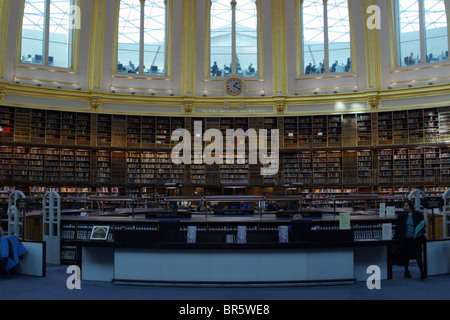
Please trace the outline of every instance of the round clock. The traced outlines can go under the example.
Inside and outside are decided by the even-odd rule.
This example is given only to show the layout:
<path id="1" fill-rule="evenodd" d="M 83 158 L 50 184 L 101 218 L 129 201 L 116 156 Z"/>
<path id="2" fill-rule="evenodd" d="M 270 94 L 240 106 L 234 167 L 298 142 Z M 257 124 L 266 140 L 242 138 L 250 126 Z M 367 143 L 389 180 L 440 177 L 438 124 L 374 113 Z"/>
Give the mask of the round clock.
<path id="1" fill-rule="evenodd" d="M 228 94 L 231 95 L 235 96 L 241 94 L 244 88 L 244 84 L 242 80 L 240 78 L 236 77 L 229 77 L 225 82 L 225 89 Z"/>

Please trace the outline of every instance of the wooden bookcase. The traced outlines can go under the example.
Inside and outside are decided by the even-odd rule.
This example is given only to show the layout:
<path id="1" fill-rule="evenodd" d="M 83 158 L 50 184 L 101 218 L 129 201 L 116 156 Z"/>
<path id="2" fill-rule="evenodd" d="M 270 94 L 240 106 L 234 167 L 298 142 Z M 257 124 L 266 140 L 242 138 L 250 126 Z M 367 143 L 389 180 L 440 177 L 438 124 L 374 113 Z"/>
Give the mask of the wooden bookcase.
<path id="1" fill-rule="evenodd" d="M 220 188 L 223 183 L 246 183 L 250 187 L 261 188 L 265 187 L 281 189 L 284 183 L 301 182 L 309 189 L 338 190 L 350 189 L 376 191 L 389 190 L 403 194 L 414 187 L 429 188 L 433 190 L 445 190 L 450 184 L 450 107 L 431 107 L 400 111 L 367 112 L 354 114 L 269 117 L 182 117 L 127 115 L 47 110 L 0 106 L 0 187 L 41 188 L 82 188 L 116 190 L 145 197 L 157 193 L 152 188 L 163 188 L 166 182 L 180 182 L 192 189 L 197 187 Z M 240 159 L 235 149 L 233 164 L 205 165 L 202 158 L 203 154 L 192 154 L 192 161 L 198 158 L 202 160 L 200 164 L 174 165 L 171 160 L 171 150 L 177 142 L 171 142 L 171 133 L 178 128 L 187 128 L 191 133 L 191 141 L 194 148 L 194 121 L 202 122 L 202 133 L 209 129 L 220 129 L 225 137 L 226 129 L 268 129 L 268 148 L 270 152 L 270 129 L 280 129 L 280 146 L 279 173 L 272 176 L 260 176 L 261 164 L 249 164 L 249 154 L 257 151 L 245 141 L 245 154 Z M 202 151 L 210 143 L 201 140 Z M 153 191 L 148 194 L 143 188 Z"/>

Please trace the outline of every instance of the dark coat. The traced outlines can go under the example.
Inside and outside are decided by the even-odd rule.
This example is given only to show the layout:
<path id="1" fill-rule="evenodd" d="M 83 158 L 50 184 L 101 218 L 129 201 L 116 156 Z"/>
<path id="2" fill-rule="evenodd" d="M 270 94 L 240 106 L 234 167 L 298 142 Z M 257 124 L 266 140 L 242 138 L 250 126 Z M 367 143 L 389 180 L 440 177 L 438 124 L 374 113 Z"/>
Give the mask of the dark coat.
<path id="1" fill-rule="evenodd" d="M 406 225 L 408 214 L 406 211 L 401 213 L 397 216 L 395 237 L 398 241 L 398 245 L 399 255 L 403 256 L 407 255 L 414 259 L 417 255 L 421 254 L 421 247 L 422 243 L 426 240 L 424 233 L 425 233 L 426 228 L 425 226 L 413 241 L 415 242 L 406 247 Z M 414 230 L 424 219 L 424 217 L 422 213 L 418 211 L 414 210 L 412 216 L 414 226 Z"/>
<path id="2" fill-rule="evenodd" d="M 397 239 L 400 241 L 404 240 L 406 236 L 406 224 L 408 216 L 408 212 L 404 211 L 397 216 L 396 227 L 396 232 L 395 234 Z M 424 219 L 424 217 L 422 213 L 418 211 L 414 210 L 412 216 L 413 221 L 414 225 L 414 230 Z M 418 234 L 419 237 L 424 237 L 425 229 L 426 228 L 424 228 L 421 233 Z"/>

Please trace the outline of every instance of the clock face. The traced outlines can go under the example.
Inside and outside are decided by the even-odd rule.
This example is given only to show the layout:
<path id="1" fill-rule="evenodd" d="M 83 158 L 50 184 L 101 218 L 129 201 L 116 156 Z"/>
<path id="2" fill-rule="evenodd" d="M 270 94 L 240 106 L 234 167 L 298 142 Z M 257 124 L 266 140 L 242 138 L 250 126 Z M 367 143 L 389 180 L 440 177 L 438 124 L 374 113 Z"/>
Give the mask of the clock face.
<path id="1" fill-rule="evenodd" d="M 228 79 L 227 78 L 225 85 L 226 92 L 231 95 L 238 95 L 241 93 L 242 93 L 244 85 L 243 84 L 242 80 L 236 77 L 232 77 Z"/>

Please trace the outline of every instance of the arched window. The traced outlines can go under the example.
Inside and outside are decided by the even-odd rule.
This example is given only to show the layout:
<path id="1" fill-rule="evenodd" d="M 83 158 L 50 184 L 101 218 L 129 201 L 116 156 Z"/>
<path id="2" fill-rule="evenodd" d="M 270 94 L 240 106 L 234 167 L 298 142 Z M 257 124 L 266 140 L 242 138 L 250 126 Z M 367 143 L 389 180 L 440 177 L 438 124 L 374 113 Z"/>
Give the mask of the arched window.
<path id="1" fill-rule="evenodd" d="M 66 68 L 73 68 L 72 63 L 73 52 L 74 31 L 76 28 L 76 20 L 78 13 L 77 0 L 25 0 L 24 11 L 22 26 L 21 49 L 21 61 L 27 63 L 40 64 Z"/>
<path id="2" fill-rule="evenodd" d="M 230 75 L 253 76 L 257 76 L 258 50 L 258 24 L 256 0 L 211 0 L 211 7 L 210 30 L 210 61 L 211 63 L 210 76 L 226 76 Z"/>
<path id="3" fill-rule="evenodd" d="M 303 69 L 305 74 L 314 74 L 328 72 L 348 72 L 352 70 L 351 61 L 351 42 L 349 12 L 347 0 L 300 0 L 301 20 L 301 32 L 303 48 Z"/>
<path id="4" fill-rule="evenodd" d="M 396 13 L 397 18 L 398 38 L 399 64 L 401 66 L 415 65 L 424 62 L 429 63 L 446 60 L 448 59 L 448 36 L 446 10 L 444 0 L 397 0 Z"/>
<path id="5" fill-rule="evenodd" d="M 161 74 L 165 74 L 166 38 L 166 0 L 121 0 L 119 12 L 118 35 L 117 72 L 132 73 Z"/>

